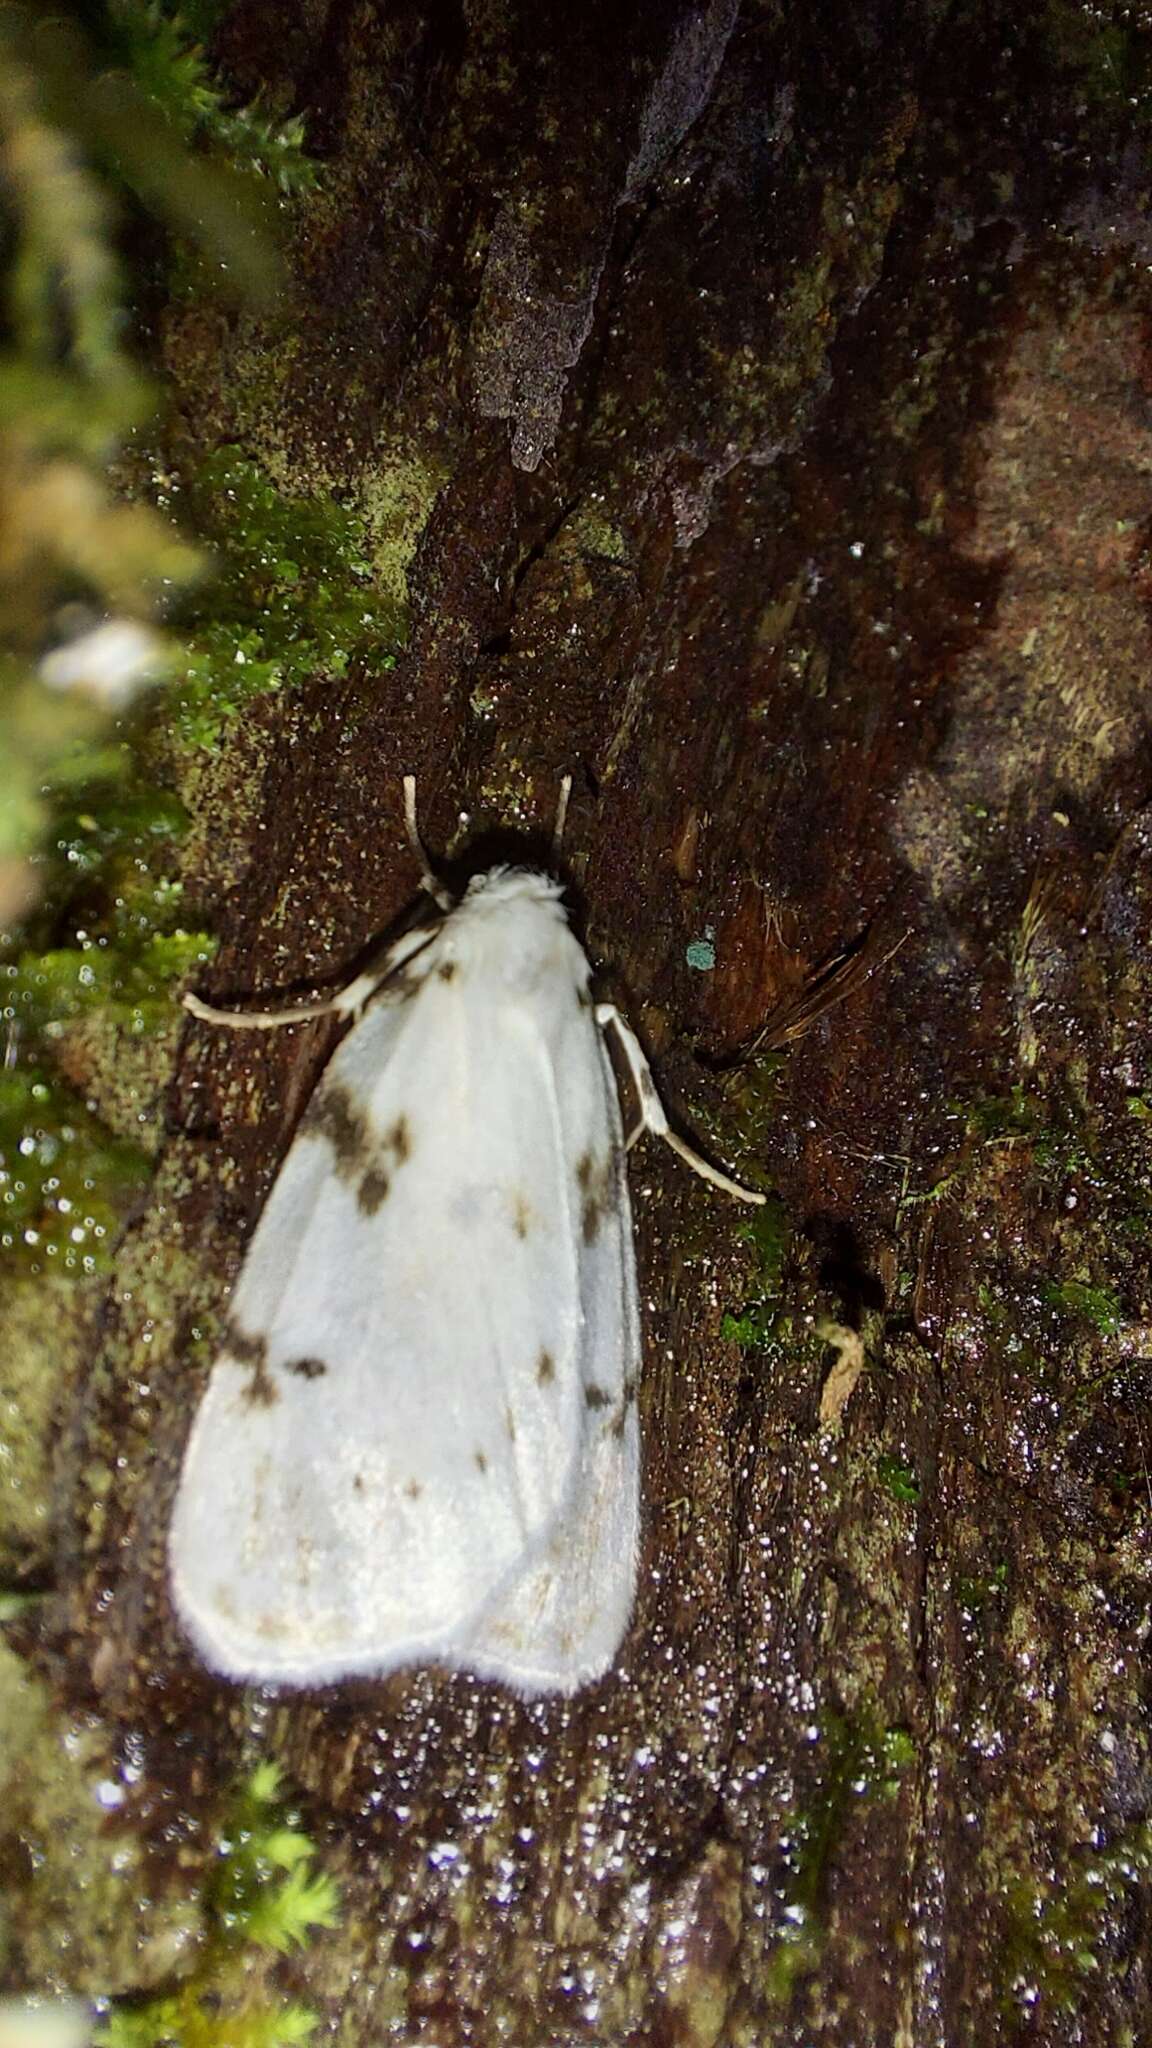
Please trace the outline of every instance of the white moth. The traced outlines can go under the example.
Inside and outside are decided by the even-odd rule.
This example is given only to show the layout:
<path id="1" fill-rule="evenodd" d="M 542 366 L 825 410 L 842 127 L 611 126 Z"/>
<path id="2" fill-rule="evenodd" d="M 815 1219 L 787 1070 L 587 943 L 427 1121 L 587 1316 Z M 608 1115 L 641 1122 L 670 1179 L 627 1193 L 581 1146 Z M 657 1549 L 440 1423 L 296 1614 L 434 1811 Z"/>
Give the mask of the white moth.
<path id="1" fill-rule="evenodd" d="M 478 876 L 436 929 L 411 931 L 329 1003 L 268 1016 L 230 1015 L 185 998 L 194 1015 L 240 1026 L 295 1021 L 328 1011 L 355 1021 L 320 1079 L 258 1223 L 234 1292 L 225 1337 L 187 1445 L 169 1537 L 175 1609 L 207 1664 L 230 1679 L 312 1686 L 431 1659 L 502 1681 L 524 1694 L 571 1693 L 613 1663 L 633 1605 L 639 1511 L 638 1389 L 641 1346 L 631 1220 L 616 1083 L 601 1031 L 614 1028 L 630 1068 L 641 1119 L 719 1188 L 756 1202 L 671 1133 L 639 1044 L 612 1007 L 592 1005 L 589 962 L 566 922 L 558 882 L 539 872 L 499 867 Z M 413 784 L 406 778 L 408 827 L 437 900 L 416 833 Z"/>

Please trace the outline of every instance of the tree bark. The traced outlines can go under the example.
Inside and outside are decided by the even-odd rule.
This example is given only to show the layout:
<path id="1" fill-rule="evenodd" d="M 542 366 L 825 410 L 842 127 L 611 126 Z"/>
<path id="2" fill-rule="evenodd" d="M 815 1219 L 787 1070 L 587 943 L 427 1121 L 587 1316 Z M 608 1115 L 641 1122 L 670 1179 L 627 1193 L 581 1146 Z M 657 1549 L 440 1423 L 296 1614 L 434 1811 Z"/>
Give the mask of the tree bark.
<path id="1" fill-rule="evenodd" d="M 525 1702 L 443 1671 L 258 1704 L 197 1671 L 169 1613 L 162 1546 L 180 1452 L 247 1234 L 332 1038 L 183 1034 L 153 1202 L 127 1234 L 84 1409 L 67 1570 L 74 1593 L 62 1665 L 145 1767 L 119 1824 L 142 1844 L 154 1897 L 186 1900 L 211 1852 L 225 1780 L 256 1742 L 284 1762 L 343 1893 L 343 1918 L 292 1969 L 343 2043 L 885 2044 L 1112 2043 L 1149 2039 L 1146 1640 L 1150 1596 L 1148 915 L 1152 897 L 1148 748 L 1145 31 L 1068 6 L 644 5 L 237 5 L 219 52 L 241 88 L 305 113 L 324 181 L 293 218 L 293 301 L 272 318 L 166 307 L 161 342 L 177 400 L 176 463 L 235 440 L 289 489 L 331 492 L 372 519 L 379 576 L 403 599 L 407 634 L 397 660 L 259 701 L 200 784 L 200 887 L 222 941 L 209 987 L 238 996 L 335 976 L 414 893 L 400 821 L 400 775 L 416 770 L 428 844 L 457 853 L 495 826 L 546 826 L 563 772 L 576 778 L 567 839 L 589 951 L 641 1032 L 681 1124 L 778 1195 L 760 1231 L 651 1146 L 632 1161 L 645 1328 L 643 1550 L 636 1618 L 613 1675 L 569 1701 Z M 835 1004 L 802 994 L 849 947 L 861 956 Z"/>

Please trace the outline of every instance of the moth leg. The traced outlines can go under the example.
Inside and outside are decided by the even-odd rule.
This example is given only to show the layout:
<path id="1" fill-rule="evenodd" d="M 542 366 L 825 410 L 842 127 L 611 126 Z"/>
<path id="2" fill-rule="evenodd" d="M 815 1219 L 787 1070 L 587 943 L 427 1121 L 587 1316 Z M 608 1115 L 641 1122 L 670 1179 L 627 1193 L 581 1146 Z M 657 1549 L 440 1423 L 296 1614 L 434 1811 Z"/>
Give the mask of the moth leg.
<path id="1" fill-rule="evenodd" d="M 602 1029 L 613 1027 L 625 1057 L 640 1105 L 640 1123 L 628 1141 L 627 1150 L 644 1129 L 663 1139 L 678 1156 L 702 1178 L 737 1199 L 755 1205 L 762 1205 L 767 1198 L 761 1193 L 745 1189 L 700 1155 L 671 1129 L 644 1053 L 635 1035 L 612 1004 L 597 1005 L 596 1020 Z"/>
<path id="2" fill-rule="evenodd" d="M 392 975 L 427 948 L 438 934 L 439 926 L 431 930 L 419 927 L 405 934 L 393 943 L 332 998 L 330 1006 L 332 1013 L 356 1018 L 377 990 L 386 984 Z"/>
<path id="3" fill-rule="evenodd" d="M 182 998 L 183 1007 L 200 1020 L 210 1023 L 240 1029 L 270 1029 L 311 1020 L 340 1012 L 344 990 L 338 996 L 315 1003 L 269 1012 L 235 1012 L 217 1008 L 205 1002 L 189 991 Z"/>
<path id="4" fill-rule="evenodd" d="M 421 886 L 446 913 L 454 907 L 455 899 L 437 879 L 432 869 L 419 832 L 416 809 L 416 776 L 407 773 L 403 778 L 404 820 L 407 837 L 421 869 Z"/>
<path id="5" fill-rule="evenodd" d="M 201 1021 L 241 1029 L 268 1029 L 310 1021 L 327 1016 L 356 1017 L 375 992 L 398 969 L 424 949 L 436 934 L 418 929 L 403 936 L 389 948 L 379 965 L 369 967 L 331 996 L 312 1003 L 269 1011 L 230 1011 L 212 1006 L 190 992 L 183 996 L 183 1006 Z"/>

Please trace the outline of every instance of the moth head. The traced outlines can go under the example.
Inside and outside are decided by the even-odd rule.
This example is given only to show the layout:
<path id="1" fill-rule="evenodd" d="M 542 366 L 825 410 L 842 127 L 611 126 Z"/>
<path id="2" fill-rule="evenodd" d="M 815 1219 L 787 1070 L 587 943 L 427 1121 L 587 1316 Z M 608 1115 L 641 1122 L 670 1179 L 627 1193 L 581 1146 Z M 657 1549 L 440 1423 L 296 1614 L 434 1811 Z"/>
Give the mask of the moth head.
<path id="1" fill-rule="evenodd" d="M 501 983 L 526 988 L 534 986 L 542 975 L 573 972 L 572 950 L 584 960 L 569 929 L 559 881 L 541 871 L 498 866 L 475 877 L 443 928 L 441 946 L 465 974 L 481 975 L 494 973 Z"/>
<path id="2" fill-rule="evenodd" d="M 529 906 L 538 906 L 550 909 L 553 916 L 566 921 L 561 901 L 562 884 L 554 877 L 538 870 L 499 865 L 475 876 L 470 882 L 458 910 L 485 918 L 496 918 Z"/>

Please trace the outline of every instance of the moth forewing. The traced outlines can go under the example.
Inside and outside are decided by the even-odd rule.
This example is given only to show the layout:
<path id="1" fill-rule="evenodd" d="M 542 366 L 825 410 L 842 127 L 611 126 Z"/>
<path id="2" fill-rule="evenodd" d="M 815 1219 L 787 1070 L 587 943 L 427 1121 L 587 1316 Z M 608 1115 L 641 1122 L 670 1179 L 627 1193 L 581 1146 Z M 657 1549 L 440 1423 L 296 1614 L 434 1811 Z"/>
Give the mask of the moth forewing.
<path id="1" fill-rule="evenodd" d="M 234 1295 L 226 1336 L 188 1445 L 171 1531 L 172 1582 L 177 1609 L 207 1661 L 230 1677 L 313 1684 L 431 1657 L 466 1665 L 529 1690 L 568 1690 L 612 1660 L 631 1600 L 638 1480 L 630 1432 L 605 1433 L 639 1360 L 627 1212 L 597 1251 L 582 1236 L 588 1166 L 618 1157 L 618 1129 L 591 1014 L 577 999 L 587 966 L 565 923 L 555 884 L 531 874 L 489 875 L 425 947 L 412 988 L 368 1003 L 321 1078 L 255 1232 Z"/>
<path id="2" fill-rule="evenodd" d="M 616 1023 L 635 1080 L 645 1127 L 671 1137 L 641 1050 L 613 1013 L 593 1012 L 587 960 L 567 924 L 557 883 L 532 871 L 497 869 L 479 877 L 434 933 L 410 934 L 328 1006 L 355 1019 L 318 1083 L 255 1231 L 235 1290 L 224 1339 L 186 1449 L 169 1538 L 175 1608 L 207 1663 L 227 1677 L 310 1686 L 432 1659 L 501 1680 L 525 1693 L 570 1692 L 609 1668 L 633 1607 L 639 1501 L 638 1392 L 641 1352 L 632 1231 L 615 1079 L 598 1024 Z M 746 1194 L 675 1140 L 693 1166 L 731 1193 Z"/>

